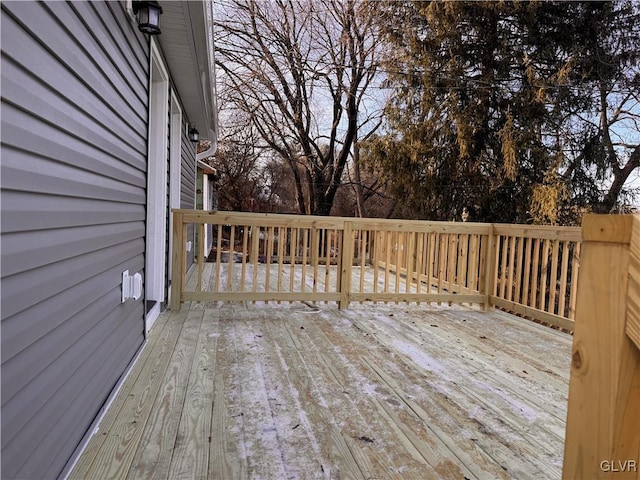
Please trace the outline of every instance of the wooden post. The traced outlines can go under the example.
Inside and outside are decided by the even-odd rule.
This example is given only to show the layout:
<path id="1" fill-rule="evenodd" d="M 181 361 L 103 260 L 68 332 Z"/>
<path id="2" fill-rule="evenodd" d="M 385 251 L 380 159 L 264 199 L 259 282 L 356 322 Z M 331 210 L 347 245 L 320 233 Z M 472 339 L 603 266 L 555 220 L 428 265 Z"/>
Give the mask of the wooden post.
<path id="1" fill-rule="evenodd" d="M 352 222 L 345 222 L 342 237 L 342 244 L 340 249 L 341 253 L 341 267 L 340 271 L 341 279 L 339 283 L 340 285 L 340 294 L 339 309 L 344 309 L 348 307 L 350 300 L 350 296 L 353 256 L 353 226 Z"/>
<path id="2" fill-rule="evenodd" d="M 246 271 L 246 267 L 248 250 L 248 234 L 249 226 L 242 226 L 243 233 L 242 248 L 242 259 L 240 287 L 240 291 L 245 292 Z"/>
<path id="3" fill-rule="evenodd" d="M 204 224 L 201 223 L 197 224 L 198 238 L 197 262 L 197 280 L 196 291 L 201 293 L 202 289 L 202 284 L 204 264 Z"/>
<path id="4" fill-rule="evenodd" d="M 547 299 L 546 297 L 547 285 L 546 287 L 547 282 L 549 266 L 550 239 L 544 239 L 542 249 L 541 267 L 540 274 L 540 292 L 538 309 L 543 311 L 547 311 L 546 308 Z M 552 285 L 554 288 L 556 287 Z"/>
<path id="5" fill-rule="evenodd" d="M 577 281 L 579 269 L 580 262 L 580 258 L 581 242 L 575 243 L 572 258 L 571 288 L 570 293 L 568 318 L 574 321 L 575 317 L 575 310 L 577 298 Z"/>
<path id="6" fill-rule="evenodd" d="M 582 228 L 583 241 L 580 265 L 573 346 L 563 473 L 563 479 L 640 479 L 640 345 L 635 344 L 629 332 L 637 325 L 640 300 L 639 281 L 640 267 L 640 216 L 589 215 L 584 218 Z"/>
<path id="7" fill-rule="evenodd" d="M 230 229 L 229 248 L 227 260 L 227 284 L 226 291 L 230 292 L 233 291 L 233 274 L 234 264 L 235 242 L 235 232 L 236 226 L 231 224 Z"/>
<path id="8" fill-rule="evenodd" d="M 374 253 L 371 259 L 371 264 L 373 267 L 373 272 L 374 276 L 373 283 L 373 292 L 374 294 L 378 292 L 379 267 L 379 263 L 381 254 L 380 246 L 381 244 L 382 232 L 378 231 L 375 231 L 373 237 L 373 249 Z M 373 302 L 377 305 L 377 300 Z"/>
<path id="9" fill-rule="evenodd" d="M 188 236 L 187 229 L 187 225 L 185 222 L 183 217 L 182 228 L 182 249 L 183 253 L 181 256 L 181 275 L 180 290 L 181 294 L 186 291 L 187 261 L 186 240 Z"/>
<path id="10" fill-rule="evenodd" d="M 318 273 L 319 251 L 319 232 L 314 225 L 311 229 L 311 260 L 313 271 L 313 282 L 312 289 L 313 293 L 317 293 L 318 283 Z"/>
<path id="11" fill-rule="evenodd" d="M 251 253 L 252 275 L 252 292 L 257 292 L 258 278 L 259 253 L 260 233 L 260 226 L 256 225 L 251 225 Z"/>
<path id="12" fill-rule="evenodd" d="M 377 264 L 379 255 L 378 248 L 378 238 L 381 232 L 377 231 L 371 231 L 369 235 L 369 240 L 368 238 L 369 243 L 368 247 L 369 251 L 369 262 L 372 267 L 377 268 Z"/>
<path id="13" fill-rule="evenodd" d="M 341 292 L 342 274 L 342 262 L 344 258 L 344 249 L 343 251 L 345 245 L 344 230 L 342 229 L 335 232 L 335 242 L 332 248 L 328 248 L 329 251 L 335 252 L 337 251 L 338 255 L 336 261 L 336 292 Z M 329 282 L 329 276 L 327 276 L 327 285 Z M 328 259 L 327 265 L 330 265 L 328 256 L 327 261 Z M 335 256 L 332 253 L 331 257 Z"/>
<path id="14" fill-rule="evenodd" d="M 487 238 L 487 246 L 484 251 L 485 257 L 485 266 L 484 277 L 481 279 L 482 287 L 480 291 L 486 298 L 483 308 L 486 310 L 492 310 L 491 296 L 495 295 L 496 283 L 496 271 L 497 273 L 496 263 L 498 258 L 497 251 L 498 243 L 497 241 L 498 237 L 494 232 L 492 226 L 492 231 Z"/>
<path id="15" fill-rule="evenodd" d="M 180 309 L 182 292 L 182 278 L 185 274 L 182 270 L 183 263 L 182 258 L 185 254 L 185 247 L 183 234 L 183 213 L 173 211 L 173 241 L 172 264 L 171 300 L 170 309 L 176 311 Z"/>
<path id="16" fill-rule="evenodd" d="M 312 232 L 308 229 L 305 228 L 301 230 L 303 235 L 302 254 L 302 275 L 301 292 L 305 292 L 306 286 L 306 270 L 307 266 L 308 250 L 309 236 Z"/>
<path id="17" fill-rule="evenodd" d="M 629 273 L 627 278 L 629 283 L 627 289 L 627 311 L 626 334 L 634 343 L 639 350 L 640 348 L 640 217 L 636 216 L 634 219 L 630 243 Z"/>

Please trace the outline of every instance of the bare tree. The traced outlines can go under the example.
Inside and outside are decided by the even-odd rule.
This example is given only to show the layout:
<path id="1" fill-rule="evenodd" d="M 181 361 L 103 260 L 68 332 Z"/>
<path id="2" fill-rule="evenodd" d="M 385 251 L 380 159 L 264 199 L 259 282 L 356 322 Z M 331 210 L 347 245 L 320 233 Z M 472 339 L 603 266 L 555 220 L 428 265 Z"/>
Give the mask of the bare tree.
<path id="1" fill-rule="evenodd" d="M 216 63 L 222 74 L 221 83 L 227 87 L 228 99 L 239 109 L 246 112 L 265 145 L 283 159 L 289 167 L 294 180 L 297 205 L 300 213 L 329 215 L 360 129 L 371 129 L 375 122 L 359 119 L 359 113 L 368 100 L 367 93 L 377 74 L 377 53 L 376 29 L 367 3 L 350 0 L 279 0 L 268 2 L 257 0 L 223 0 L 217 4 L 215 15 Z"/>
<path id="2" fill-rule="evenodd" d="M 297 213 L 297 208 L 295 184 L 291 170 L 289 167 L 280 157 L 276 156 L 268 160 L 262 168 L 260 172 L 263 186 L 262 193 L 260 200 L 260 209 L 265 212 L 282 213 Z"/>
<path id="3" fill-rule="evenodd" d="M 216 156 L 216 167 L 220 210 L 233 210 L 237 211 L 250 210 L 249 202 L 260 194 L 259 178 L 256 174 L 256 156 L 246 144 L 226 140 L 220 142 Z"/>
<path id="4" fill-rule="evenodd" d="M 235 110 L 229 110 L 229 104 L 221 103 L 221 110 L 225 115 L 225 120 L 218 143 L 218 147 L 215 159 L 216 177 L 220 209 L 241 211 L 252 210 L 263 188 L 262 179 L 259 174 L 260 166 L 260 151 L 257 147 L 257 135 L 245 113 Z"/>

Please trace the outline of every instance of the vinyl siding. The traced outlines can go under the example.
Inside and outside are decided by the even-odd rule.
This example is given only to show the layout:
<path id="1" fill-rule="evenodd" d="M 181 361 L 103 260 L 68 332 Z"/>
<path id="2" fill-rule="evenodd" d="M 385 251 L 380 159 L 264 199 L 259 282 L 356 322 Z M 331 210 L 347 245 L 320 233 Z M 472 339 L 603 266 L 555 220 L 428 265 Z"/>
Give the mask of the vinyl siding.
<path id="1" fill-rule="evenodd" d="M 196 155 L 195 144 L 190 141 L 187 135 L 189 122 L 186 118 L 184 106 L 178 96 L 176 99 L 182 109 L 183 115 L 183 120 L 181 126 L 181 150 L 180 154 L 181 162 L 181 173 L 180 208 L 191 209 L 195 208 L 195 192 L 196 184 L 195 180 L 196 170 Z M 171 166 L 170 164 L 171 154 L 170 150 L 171 146 L 171 96 L 169 96 L 168 121 L 167 159 L 170 159 L 167 163 L 167 216 L 171 215 L 170 201 L 171 181 Z M 192 251 L 187 253 L 187 268 L 194 263 L 195 241 L 195 229 L 193 225 L 188 225 L 187 230 L 187 241 L 191 240 L 193 246 Z M 167 267 L 165 282 L 165 298 L 168 298 L 170 285 L 171 280 L 168 275 L 169 270 Z M 171 261 L 168 242 L 167 241 L 166 260 L 168 266 Z M 167 222 L 167 239 L 172 233 L 169 229 L 170 222 Z M 171 91 L 175 92 L 175 84 Z"/>
<path id="2" fill-rule="evenodd" d="M 196 175 L 196 160 L 195 145 L 189 139 L 187 133 L 187 128 L 188 122 L 184 120 L 182 131 L 182 152 L 181 156 L 182 160 L 181 173 L 181 195 L 180 206 L 184 209 L 195 209 Z M 187 241 L 192 241 L 192 249 L 187 255 L 187 266 L 191 265 L 194 261 L 194 256 L 196 244 L 195 239 L 195 230 L 192 224 L 187 226 Z"/>
<path id="3" fill-rule="evenodd" d="M 149 57 L 148 40 L 134 28 L 121 3 L 113 2 L 2 2 L 1 39 L 2 50 L 1 241 L 2 478 L 58 478 L 117 382 L 144 341 L 144 309 L 142 300 L 121 303 L 121 271 L 144 272 L 147 132 Z"/>

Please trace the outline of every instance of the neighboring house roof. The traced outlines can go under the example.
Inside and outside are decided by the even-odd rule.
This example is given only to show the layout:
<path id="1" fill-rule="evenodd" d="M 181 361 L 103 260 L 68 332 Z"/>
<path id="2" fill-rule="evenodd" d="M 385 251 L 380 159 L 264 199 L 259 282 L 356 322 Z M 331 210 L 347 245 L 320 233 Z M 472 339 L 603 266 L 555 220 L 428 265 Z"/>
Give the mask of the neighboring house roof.
<path id="1" fill-rule="evenodd" d="M 215 89 L 214 59 L 212 31 L 207 8 L 207 0 L 198 2 L 188 1 L 160 1 L 163 10 L 160 26 L 162 33 L 156 37 L 160 44 L 173 79 L 189 119 L 199 131 L 201 140 L 210 140 L 216 150 L 218 128 Z"/>

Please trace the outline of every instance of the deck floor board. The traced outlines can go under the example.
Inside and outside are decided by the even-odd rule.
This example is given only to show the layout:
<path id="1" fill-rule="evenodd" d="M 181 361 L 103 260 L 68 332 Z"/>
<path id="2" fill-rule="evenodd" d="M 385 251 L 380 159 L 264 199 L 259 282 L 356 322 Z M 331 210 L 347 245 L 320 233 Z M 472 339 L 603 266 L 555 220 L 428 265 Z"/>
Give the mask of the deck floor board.
<path id="1" fill-rule="evenodd" d="M 223 479 L 347 479 L 351 478 L 434 479 L 561 478 L 570 359 L 571 336 L 498 311 L 488 312 L 448 305 L 354 304 L 342 311 L 333 304 L 289 303 L 195 303 L 185 304 L 179 313 L 165 312 L 155 328 L 162 329 L 162 339 L 148 342 L 139 361 L 144 366 L 127 380 L 113 404 L 117 411 L 108 413 L 72 473 L 72 478 L 112 478 Z M 135 434 L 127 436 L 126 446 L 117 432 L 130 430 L 135 420 Z M 132 398 L 137 391 L 156 395 L 151 399 Z M 144 373 L 156 375 L 152 383 Z"/>

